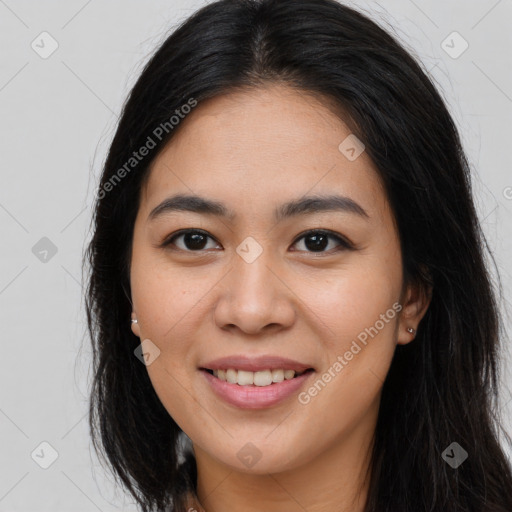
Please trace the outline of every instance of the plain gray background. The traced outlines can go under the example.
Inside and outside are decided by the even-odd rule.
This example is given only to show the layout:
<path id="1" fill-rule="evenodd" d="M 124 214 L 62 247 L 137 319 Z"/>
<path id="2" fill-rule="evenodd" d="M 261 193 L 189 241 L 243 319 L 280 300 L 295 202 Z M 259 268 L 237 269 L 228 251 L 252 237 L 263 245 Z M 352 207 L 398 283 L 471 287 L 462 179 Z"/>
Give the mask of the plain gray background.
<path id="1" fill-rule="evenodd" d="M 1 230 L 0 309 L 3 355 L 0 359 L 0 511 L 135 511 L 133 501 L 114 486 L 110 475 L 104 473 L 91 447 L 86 417 L 90 352 L 85 330 L 80 261 L 89 230 L 93 192 L 123 102 L 148 57 L 169 31 L 204 3 L 199 1 L 88 1 L 48 2 L 0 0 L 0 39 L 2 50 L 0 62 L 0 177 L 0 226 Z M 458 126 L 474 172 L 474 191 L 480 217 L 500 270 L 504 287 L 503 307 L 510 311 L 512 258 L 512 192 L 511 153 L 512 89 L 511 42 L 512 2 L 508 0 L 435 1 L 385 0 L 345 2 L 370 13 L 373 19 L 395 33 L 420 60 L 436 81 Z M 502 404 L 510 433 L 512 411 L 510 347 L 506 341 L 509 358 L 503 373 Z M 53 449 L 57 459 L 45 470 L 39 464 L 50 463 Z M 505 319 L 510 332 L 511 319 Z"/>

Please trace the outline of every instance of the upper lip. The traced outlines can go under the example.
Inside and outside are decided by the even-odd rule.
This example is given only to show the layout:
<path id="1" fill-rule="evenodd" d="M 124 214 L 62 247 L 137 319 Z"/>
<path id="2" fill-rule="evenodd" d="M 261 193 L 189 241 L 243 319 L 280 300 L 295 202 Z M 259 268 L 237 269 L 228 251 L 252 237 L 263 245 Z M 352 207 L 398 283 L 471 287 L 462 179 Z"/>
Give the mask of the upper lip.
<path id="1" fill-rule="evenodd" d="M 257 371 L 281 369 L 286 370 L 293 370 L 297 372 L 301 372 L 310 369 L 314 369 L 311 365 L 302 363 L 292 359 L 271 355 L 263 355 L 255 357 L 250 357 L 243 355 L 234 355 L 213 360 L 202 365 L 201 368 L 212 370 L 220 370 L 232 369 L 255 372 Z"/>

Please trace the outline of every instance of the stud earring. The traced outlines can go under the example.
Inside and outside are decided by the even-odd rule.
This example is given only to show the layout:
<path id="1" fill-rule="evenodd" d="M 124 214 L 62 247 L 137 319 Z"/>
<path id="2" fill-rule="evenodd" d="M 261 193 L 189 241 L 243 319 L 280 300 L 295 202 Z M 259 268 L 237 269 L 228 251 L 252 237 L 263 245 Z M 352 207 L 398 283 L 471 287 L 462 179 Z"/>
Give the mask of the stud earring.
<path id="1" fill-rule="evenodd" d="M 131 323 L 136 324 L 138 323 L 137 319 L 133 319 L 132 317 L 131 322 Z"/>
<path id="2" fill-rule="evenodd" d="M 414 334 L 415 334 L 416 330 L 414 328 L 410 327 L 408 327 L 407 330 L 409 333 Z"/>

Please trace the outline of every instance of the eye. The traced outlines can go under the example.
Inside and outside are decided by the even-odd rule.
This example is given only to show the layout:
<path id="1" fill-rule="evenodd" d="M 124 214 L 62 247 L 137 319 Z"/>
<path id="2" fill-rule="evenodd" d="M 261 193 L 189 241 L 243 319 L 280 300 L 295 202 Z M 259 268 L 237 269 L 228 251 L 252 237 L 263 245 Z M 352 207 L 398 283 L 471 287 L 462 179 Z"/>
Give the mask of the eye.
<path id="1" fill-rule="evenodd" d="M 306 249 L 307 252 L 336 252 L 341 250 L 352 249 L 354 248 L 352 244 L 341 236 L 327 230 L 310 230 L 300 236 L 294 244 L 294 245 L 303 241 L 303 245 Z M 324 250 L 330 245 L 328 240 L 334 240 L 337 244 L 334 245 L 334 249 Z"/>
<path id="2" fill-rule="evenodd" d="M 208 248 L 206 246 L 207 239 L 214 239 L 204 231 L 195 229 L 191 230 L 182 230 L 168 237 L 161 245 L 161 247 L 166 247 L 174 244 L 178 249 L 189 252 L 197 252 Z M 182 239 L 182 243 L 181 246 L 175 241 Z"/>
<path id="3" fill-rule="evenodd" d="M 322 253 L 329 252 L 335 252 L 354 248 L 353 244 L 339 235 L 327 230 L 311 230 L 302 234 L 296 240 L 292 246 L 296 246 L 301 241 L 306 249 L 299 249 L 308 252 Z M 174 246 L 179 250 L 190 252 L 197 252 L 211 248 L 217 248 L 219 244 L 209 247 L 207 245 L 209 239 L 215 242 L 213 238 L 207 232 L 196 229 L 189 229 L 179 231 L 166 238 L 160 247 Z M 334 247 L 326 251 L 325 249 L 329 247 L 330 241 L 334 241 Z"/>

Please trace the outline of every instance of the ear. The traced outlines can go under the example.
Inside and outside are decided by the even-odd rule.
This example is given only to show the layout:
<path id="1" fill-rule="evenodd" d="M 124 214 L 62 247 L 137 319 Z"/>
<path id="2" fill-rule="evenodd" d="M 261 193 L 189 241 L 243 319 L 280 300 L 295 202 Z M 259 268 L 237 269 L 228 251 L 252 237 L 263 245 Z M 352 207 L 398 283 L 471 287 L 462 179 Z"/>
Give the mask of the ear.
<path id="1" fill-rule="evenodd" d="M 425 314 L 430 304 L 432 296 L 432 286 L 422 282 L 417 281 L 408 285 L 405 290 L 403 295 L 402 308 L 398 324 L 398 336 L 397 343 L 404 345 L 409 343 L 414 340 L 421 320 Z M 409 332 L 407 328 L 413 328 L 414 332 Z"/>
<path id="2" fill-rule="evenodd" d="M 136 336 L 140 338 L 140 327 L 138 323 L 135 323 L 131 322 L 131 329 L 132 331 L 135 335 Z M 132 319 L 136 319 L 137 317 L 136 313 L 134 312 L 132 312 L 131 317 Z"/>

